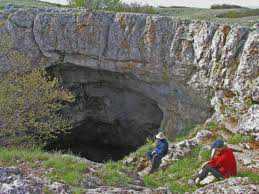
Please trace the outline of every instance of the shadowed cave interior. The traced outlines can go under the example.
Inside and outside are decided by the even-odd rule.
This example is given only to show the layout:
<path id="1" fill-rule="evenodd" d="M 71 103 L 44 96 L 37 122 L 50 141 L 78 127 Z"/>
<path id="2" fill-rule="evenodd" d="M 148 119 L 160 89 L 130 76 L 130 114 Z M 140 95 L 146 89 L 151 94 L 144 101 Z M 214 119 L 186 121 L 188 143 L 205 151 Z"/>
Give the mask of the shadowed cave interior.
<path id="1" fill-rule="evenodd" d="M 63 85 L 71 90 L 74 94 L 76 98 L 75 102 L 63 110 L 64 114 L 68 115 L 73 122 L 73 127 L 68 133 L 60 135 L 57 140 L 49 143 L 46 148 L 48 150 L 60 150 L 65 152 L 70 151 L 75 154 L 96 162 L 104 162 L 108 160 L 119 160 L 144 144 L 147 138 L 152 138 L 158 131 L 163 115 L 161 110 L 155 101 L 138 91 L 134 91 L 134 84 L 138 84 L 138 80 L 133 80 L 121 74 L 105 71 L 99 71 L 82 67 L 76 67 L 64 66 L 61 68 L 51 68 L 51 73 L 58 77 L 63 81 Z"/>

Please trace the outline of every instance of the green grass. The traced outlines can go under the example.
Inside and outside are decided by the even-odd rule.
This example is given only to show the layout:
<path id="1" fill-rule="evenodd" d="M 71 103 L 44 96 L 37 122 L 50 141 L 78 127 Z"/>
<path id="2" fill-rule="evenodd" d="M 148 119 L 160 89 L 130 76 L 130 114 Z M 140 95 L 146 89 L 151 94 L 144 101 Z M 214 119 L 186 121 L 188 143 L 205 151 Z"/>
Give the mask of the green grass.
<path id="1" fill-rule="evenodd" d="M 252 27 L 253 26 L 255 22 L 259 21 L 258 9 L 249 9 L 245 8 L 235 9 L 214 9 L 196 8 L 184 7 L 181 7 L 177 8 L 159 8 L 157 9 L 159 14 L 162 15 L 168 16 L 172 16 L 179 19 L 190 20 L 199 20 L 215 22 L 222 24 L 222 23 L 232 25 L 240 24 L 240 25 L 248 27 Z M 229 17 L 228 14 L 235 13 L 235 16 Z"/>
<path id="2" fill-rule="evenodd" d="M 132 178 L 128 176 L 125 172 L 125 171 L 130 170 L 129 168 L 124 165 L 123 165 L 122 161 L 115 162 L 111 161 L 108 161 L 104 166 L 98 173 L 97 175 L 102 179 L 105 184 L 113 186 L 125 186 L 130 183 L 132 182 Z"/>
<path id="3" fill-rule="evenodd" d="M 238 175 L 238 177 L 248 177 L 252 183 L 257 184 L 259 184 L 259 174 L 251 172 L 239 172 Z"/>
<path id="4" fill-rule="evenodd" d="M 189 125 L 189 126 L 183 129 L 177 134 L 176 139 L 175 141 L 177 142 L 182 141 L 188 138 L 194 137 L 199 130 L 201 130 L 201 127 L 203 126 L 199 125 Z"/>
<path id="5" fill-rule="evenodd" d="M 72 155 L 63 155 L 59 153 L 48 153 L 43 151 L 39 149 L 22 149 L 14 148 L 10 149 L 0 148 L 0 162 L 1 166 L 12 166 L 17 165 L 20 161 L 25 161 L 33 168 L 41 168 L 48 169 L 52 168 L 53 170 L 45 175 L 53 180 L 66 183 L 73 186 L 77 186 L 83 178 L 87 168 L 87 164 L 83 162 L 77 161 L 79 160 Z"/>
<path id="6" fill-rule="evenodd" d="M 154 188 L 168 186 L 172 192 L 180 193 L 191 192 L 198 188 L 197 187 L 188 185 L 188 181 L 198 170 L 203 162 L 208 160 L 210 155 L 209 150 L 205 150 L 198 146 L 192 153 L 184 158 L 173 163 L 167 168 L 164 170 L 160 170 L 157 172 L 150 175 L 146 175 L 143 177 L 144 185 L 147 187 Z M 102 179 L 105 184 L 113 186 L 125 186 L 132 182 L 132 177 L 128 176 L 127 172 L 133 173 L 137 168 L 137 163 L 133 163 L 128 165 L 129 166 L 124 165 L 122 161 L 117 162 L 110 162 L 106 163 L 102 169 L 98 172 L 98 176 Z M 150 141 L 147 145 L 143 146 L 133 154 L 141 159 L 145 154 L 153 145 Z"/>
<path id="7" fill-rule="evenodd" d="M 42 7 L 63 7 L 62 5 L 58 4 L 51 3 L 38 1 L 39 0 L 1 0 L 0 3 L 0 10 L 4 8 L 6 4 L 13 4 L 15 8 L 25 8 Z"/>
<path id="8" fill-rule="evenodd" d="M 233 144 L 245 143 L 250 142 L 254 140 L 252 136 L 245 135 L 239 134 L 235 134 L 233 135 L 228 139 L 228 143 Z"/>
<path id="9" fill-rule="evenodd" d="M 239 18 L 246 17 L 255 16 L 259 16 L 259 9 L 241 9 L 237 10 L 232 10 L 219 15 L 216 17 L 223 18 Z"/>
<path id="10" fill-rule="evenodd" d="M 208 155 L 206 150 L 206 154 L 204 153 L 205 151 L 199 147 L 195 149 L 194 149 L 192 153 L 184 158 L 175 162 L 165 170 L 164 171 L 160 170 L 160 171 L 150 175 L 146 175 L 144 178 L 144 182 L 145 186 L 149 187 L 154 188 L 162 186 L 166 186 L 169 187 L 172 192 L 179 193 L 191 192 L 198 188 L 196 187 L 198 186 L 189 186 L 188 184 L 188 180 L 195 175 L 203 162 L 207 160 Z M 204 158 L 198 156 L 204 155 Z"/>
<path id="11" fill-rule="evenodd" d="M 147 139 L 146 144 L 140 147 L 136 152 L 132 153 L 134 156 L 139 157 L 145 156 L 145 155 L 147 152 L 152 150 L 155 146 L 155 142 L 153 140 L 149 139 Z"/>
<path id="12" fill-rule="evenodd" d="M 85 163 L 77 162 L 75 162 L 73 158 L 69 156 L 67 156 L 59 157 L 61 156 L 57 157 L 50 158 L 47 160 L 43 161 L 43 166 L 46 168 L 54 168 L 54 171 L 52 172 L 48 175 L 51 179 L 56 180 L 62 180 L 66 183 L 72 185 L 78 185 L 87 167 Z"/>

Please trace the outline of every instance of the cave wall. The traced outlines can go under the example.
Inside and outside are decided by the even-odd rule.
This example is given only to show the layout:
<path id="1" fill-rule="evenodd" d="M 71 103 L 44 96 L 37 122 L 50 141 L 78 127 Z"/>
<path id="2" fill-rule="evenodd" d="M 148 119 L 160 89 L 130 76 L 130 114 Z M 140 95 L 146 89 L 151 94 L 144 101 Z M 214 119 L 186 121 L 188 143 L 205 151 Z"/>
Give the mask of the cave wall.
<path id="1" fill-rule="evenodd" d="M 258 80 L 259 48 L 259 33 L 250 29 L 239 26 L 231 26 L 203 21 L 183 21 L 176 18 L 142 14 L 91 12 L 81 9 L 49 9 L 39 9 L 19 10 L 13 13 L 1 13 L 0 39 L 0 72 L 4 73 L 16 65 L 22 63 L 34 66 L 52 66 L 58 64 L 65 66 L 69 65 L 70 70 L 84 68 L 75 74 L 67 72 L 68 79 L 79 79 L 84 82 L 88 69 L 118 73 L 123 76 L 129 76 L 128 81 L 116 82 L 121 87 L 131 89 L 144 95 L 155 101 L 163 112 L 163 119 L 162 124 L 171 138 L 176 132 L 194 123 L 201 123 L 211 116 L 211 105 L 215 110 L 212 118 L 224 124 L 231 130 L 237 132 L 246 132 L 258 136 L 259 127 L 259 108 L 258 104 L 259 98 Z"/>

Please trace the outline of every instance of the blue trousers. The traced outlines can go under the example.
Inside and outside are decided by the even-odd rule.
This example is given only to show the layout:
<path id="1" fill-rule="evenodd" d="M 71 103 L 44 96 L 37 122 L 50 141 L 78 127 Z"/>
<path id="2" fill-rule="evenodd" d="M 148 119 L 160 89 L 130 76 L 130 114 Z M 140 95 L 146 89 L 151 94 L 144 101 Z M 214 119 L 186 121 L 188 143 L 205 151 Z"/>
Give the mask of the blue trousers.
<path id="1" fill-rule="evenodd" d="M 146 153 L 146 155 L 148 159 L 149 160 L 153 163 L 152 164 L 151 168 L 150 173 L 152 173 L 159 168 L 159 167 L 161 163 L 161 157 L 160 157 L 156 154 L 152 154 L 152 152 L 150 151 Z"/>

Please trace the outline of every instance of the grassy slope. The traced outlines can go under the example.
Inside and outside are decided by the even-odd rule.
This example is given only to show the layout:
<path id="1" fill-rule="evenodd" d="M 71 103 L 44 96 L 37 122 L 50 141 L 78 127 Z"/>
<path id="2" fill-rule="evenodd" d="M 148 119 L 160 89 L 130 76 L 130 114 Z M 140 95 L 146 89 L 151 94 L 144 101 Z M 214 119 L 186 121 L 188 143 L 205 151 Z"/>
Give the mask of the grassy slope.
<path id="1" fill-rule="evenodd" d="M 12 148 L 10 149 L 0 148 L 0 167 L 7 166 L 5 167 L 16 166 L 22 166 L 26 165 L 28 167 L 27 170 L 32 169 L 37 169 L 38 172 L 45 172 L 40 176 L 45 176 L 49 178 L 54 181 L 57 181 L 65 183 L 78 190 L 80 189 L 80 181 L 82 181 L 86 172 L 88 166 L 85 162 L 81 161 L 77 158 L 72 155 L 63 155 L 60 153 L 49 153 L 42 151 L 39 149 L 26 149 Z"/>
<path id="2" fill-rule="evenodd" d="M 259 10 L 247 9 L 244 8 L 240 9 L 212 9 L 190 8 L 159 8 L 158 10 L 159 14 L 168 16 L 172 16 L 180 19 L 197 20 L 204 20 L 213 21 L 221 23 L 234 24 L 239 24 L 245 26 L 251 27 L 254 23 L 259 21 Z M 229 18 L 230 15 L 231 17 L 231 13 L 238 13 L 235 15 L 239 16 L 243 16 L 242 17 L 234 18 Z M 224 16 L 223 18 L 217 17 L 219 16 Z"/>
<path id="3" fill-rule="evenodd" d="M 50 3 L 38 1 L 39 0 L 1 0 L 0 3 L 0 9 L 3 9 L 6 4 L 10 4 L 9 3 L 14 5 L 15 7 L 19 8 L 23 8 L 40 7 L 62 7 L 62 5 Z"/>
<path id="4" fill-rule="evenodd" d="M 25 163 L 27 165 L 32 169 L 43 169 L 43 171 L 48 173 L 41 175 L 46 176 L 53 180 L 66 183 L 71 186 L 75 193 L 81 193 L 82 189 L 80 183 L 86 175 L 89 164 L 79 160 L 72 155 L 63 155 L 59 153 L 49 153 L 42 151 L 39 149 L 26 150 L 18 149 L 8 149 L 0 148 L 0 166 L 20 166 Z M 207 160 L 210 154 L 208 150 L 205 150 L 201 147 L 197 147 L 191 154 L 182 159 L 172 163 L 164 170 L 160 170 L 153 174 L 144 176 L 143 181 L 145 186 L 152 188 L 163 186 L 169 187 L 172 192 L 184 193 L 185 192 L 191 192 L 198 188 L 195 186 L 189 186 L 188 181 L 198 170 L 203 162 Z M 137 151 L 131 154 L 137 158 L 137 162 L 126 165 L 122 161 L 114 162 L 108 162 L 96 172 L 96 176 L 100 177 L 104 185 L 117 186 L 117 187 L 124 186 L 133 183 L 138 163 L 141 159 L 145 157 L 145 153 L 153 147 L 154 147 L 154 143 L 148 140 L 147 144 L 138 149 Z M 252 182 L 259 184 L 259 175 L 255 173 L 247 171 L 243 171 L 238 174 L 239 176 L 250 177 Z M 248 142 L 250 137 L 241 137 L 237 135 L 230 139 L 233 143 Z M 180 139 L 187 138 L 194 135 L 197 128 L 191 129 L 187 129 L 184 136 L 182 134 Z M 206 127 L 211 130 L 220 130 L 216 124 L 217 123 L 211 123 Z M 51 171 L 47 170 L 49 169 L 54 169 Z"/>
<path id="5" fill-rule="evenodd" d="M 154 188 L 165 186 L 169 187 L 172 192 L 180 193 L 191 192 L 197 189 L 197 186 L 193 185 L 193 186 L 188 185 L 188 181 L 198 170 L 203 162 L 207 161 L 209 159 L 210 153 L 208 150 L 204 150 L 201 146 L 194 149 L 192 153 L 184 158 L 173 163 L 167 168 L 164 170 L 160 170 L 153 174 L 144 176 L 144 182 L 145 186 L 149 187 Z M 131 183 L 132 181 L 128 175 L 133 172 L 137 169 L 137 163 L 128 165 L 124 165 L 122 161 L 117 162 L 108 162 L 100 172 L 101 178 L 109 185 L 118 185 L 123 186 L 128 183 Z M 146 145 L 143 146 L 133 154 L 139 158 L 145 157 L 145 153 L 155 145 L 149 140 Z M 178 137 L 177 140 L 178 141 L 194 136 L 197 131 L 203 127 L 198 126 L 191 129 L 186 129 L 185 132 Z M 238 176 L 245 177 L 249 177 L 253 183 L 259 184 L 259 175 L 250 171 L 238 172 Z M 251 141 L 251 137 L 247 136 L 234 135 L 229 141 L 232 143 L 237 144 L 243 142 Z M 213 132 L 220 130 L 224 131 L 224 128 L 220 129 L 219 128 L 216 123 L 210 123 L 205 127 Z M 213 140 L 218 137 L 213 135 L 210 141 L 214 141 Z"/>

